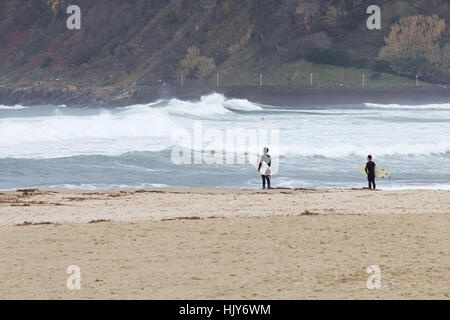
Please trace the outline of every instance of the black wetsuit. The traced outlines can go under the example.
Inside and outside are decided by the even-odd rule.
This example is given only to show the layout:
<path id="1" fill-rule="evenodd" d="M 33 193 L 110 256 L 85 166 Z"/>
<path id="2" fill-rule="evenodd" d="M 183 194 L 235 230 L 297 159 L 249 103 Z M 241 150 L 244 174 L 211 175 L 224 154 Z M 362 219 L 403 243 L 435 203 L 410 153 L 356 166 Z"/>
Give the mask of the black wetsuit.
<path id="1" fill-rule="evenodd" d="M 269 189 L 271 188 L 270 183 L 270 176 L 264 175 L 262 175 L 263 190 L 264 188 L 265 190 L 265 185 L 267 180 L 267 184 Z"/>
<path id="2" fill-rule="evenodd" d="M 372 185 L 373 185 L 373 189 L 376 189 L 375 178 L 375 168 L 376 164 L 372 161 L 368 161 L 366 165 L 365 170 L 368 176 L 368 179 L 369 189 L 372 189 Z"/>
<path id="3" fill-rule="evenodd" d="M 261 168 L 263 160 L 264 161 L 267 163 L 268 167 L 272 166 L 271 165 L 271 159 L 270 155 L 266 154 L 262 156 L 260 162 L 259 161 L 258 172 Z M 265 189 L 266 182 L 267 180 L 267 185 L 269 189 L 270 187 L 270 176 L 266 175 L 262 175 L 262 181 L 263 189 Z"/>

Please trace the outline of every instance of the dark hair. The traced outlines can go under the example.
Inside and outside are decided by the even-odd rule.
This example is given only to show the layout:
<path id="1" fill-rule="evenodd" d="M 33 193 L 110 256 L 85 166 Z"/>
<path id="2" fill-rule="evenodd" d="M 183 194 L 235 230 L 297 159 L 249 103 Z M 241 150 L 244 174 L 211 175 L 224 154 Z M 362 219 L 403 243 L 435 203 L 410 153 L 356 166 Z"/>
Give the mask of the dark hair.
<path id="1" fill-rule="evenodd" d="M 372 155 L 368 155 L 368 159 L 371 160 L 372 160 Z"/>

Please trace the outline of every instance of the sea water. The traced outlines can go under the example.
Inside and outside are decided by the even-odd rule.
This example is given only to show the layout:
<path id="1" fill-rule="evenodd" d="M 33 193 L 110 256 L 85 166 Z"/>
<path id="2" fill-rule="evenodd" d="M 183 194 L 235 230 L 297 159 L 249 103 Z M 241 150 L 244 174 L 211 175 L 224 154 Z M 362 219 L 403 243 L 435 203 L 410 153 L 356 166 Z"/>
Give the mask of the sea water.
<path id="1" fill-rule="evenodd" d="M 229 99 L 219 94 L 211 94 L 198 101 L 162 100 L 151 103 L 118 108 L 73 108 L 51 105 L 30 106 L 0 106 L 0 189 L 5 190 L 21 188 L 68 188 L 101 189 L 137 187 L 161 187 L 170 186 L 193 187 L 260 188 L 261 178 L 251 161 L 231 163 L 177 163 L 174 159 L 174 147 L 181 144 L 173 135 L 181 132 L 189 136 L 191 144 L 183 143 L 184 148 L 192 147 L 192 158 L 212 141 L 193 141 L 195 128 L 201 125 L 203 131 L 213 130 L 224 135 L 232 128 L 278 134 L 276 141 L 258 142 L 247 149 L 232 149 L 245 157 L 267 145 L 278 169 L 272 180 L 273 187 L 296 188 L 349 188 L 366 186 L 366 178 L 358 170 L 359 164 L 365 163 L 367 154 L 373 154 L 375 163 L 391 171 L 391 180 L 378 180 L 378 187 L 385 189 L 450 189 L 450 104 L 423 105 L 419 106 L 365 104 L 300 107 L 270 106 L 237 99 Z M 217 139 L 215 147 L 228 152 L 226 142 L 217 146 Z"/>

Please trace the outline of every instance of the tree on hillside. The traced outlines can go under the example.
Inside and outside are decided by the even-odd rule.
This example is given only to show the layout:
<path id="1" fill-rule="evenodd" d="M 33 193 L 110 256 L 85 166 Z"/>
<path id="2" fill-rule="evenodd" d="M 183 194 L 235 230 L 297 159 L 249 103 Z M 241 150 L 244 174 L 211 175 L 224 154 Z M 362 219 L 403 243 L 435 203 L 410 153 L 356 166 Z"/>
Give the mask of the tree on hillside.
<path id="1" fill-rule="evenodd" d="M 441 48 L 438 42 L 446 28 L 445 19 L 439 19 L 437 15 L 429 16 L 417 15 L 403 18 L 397 23 L 392 26 L 390 35 L 385 40 L 386 46 L 382 48 L 379 54 L 380 59 L 389 61 L 399 57 L 411 57 L 413 58 L 424 57 L 432 61 L 437 59 L 441 52 Z"/>
<path id="2" fill-rule="evenodd" d="M 295 20 L 296 28 L 308 32 L 312 30 L 315 24 L 315 19 L 318 13 L 319 9 L 319 4 L 315 2 L 305 2 L 301 1 L 297 6 L 295 12 Z"/>
<path id="3" fill-rule="evenodd" d="M 385 39 L 386 45 L 379 51 L 379 59 L 390 62 L 394 70 L 399 74 L 413 76 L 417 72 L 427 74 L 433 81 L 446 81 L 450 72 L 449 65 L 449 57 L 450 47 L 448 44 L 444 45 L 439 44 L 446 27 L 445 19 L 441 19 L 436 15 L 430 16 L 416 15 L 403 18 L 397 23 L 392 26 L 390 35 Z M 420 65 L 417 65 L 420 61 L 424 62 Z M 408 66 L 409 70 L 404 69 Z M 411 66 L 416 67 L 411 69 Z"/>
<path id="4" fill-rule="evenodd" d="M 201 56 L 200 51 L 197 47 L 193 46 L 188 48 L 186 57 L 180 61 L 177 72 L 177 77 L 181 77 L 183 75 L 186 79 L 194 77 L 199 80 L 208 79 L 216 69 L 216 66 L 213 59 L 209 58 L 205 56 Z"/>
<path id="5" fill-rule="evenodd" d="M 332 6 L 330 6 L 327 10 L 324 18 L 323 18 L 326 25 L 331 28 L 337 28 L 343 25 L 348 14 L 348 12 L 344 9 L 339 8 Z"/>

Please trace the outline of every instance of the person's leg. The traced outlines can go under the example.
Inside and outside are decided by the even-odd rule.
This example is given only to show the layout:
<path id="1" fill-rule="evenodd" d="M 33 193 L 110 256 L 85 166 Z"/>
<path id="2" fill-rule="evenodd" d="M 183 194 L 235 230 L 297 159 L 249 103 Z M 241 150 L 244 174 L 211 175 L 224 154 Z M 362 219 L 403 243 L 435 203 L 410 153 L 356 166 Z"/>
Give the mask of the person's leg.
<path id="1" fill-rule="evenodd" d="M 373 188 L 374 189 L 376 189 L 375 177 L 374 175 L 372 180 Z"/>
<path id="2" fill-rule="evenodd" d="M 267 180 L 268 187 L 270 190 L 271 186 L 270 184 L 271 182 L 271 176 L 266 176 Z"/>
<path id="3" fill-rule="evenodd" d="M 262 177 L 262 189 L 265 189 L 265 176 L 264 175 L 260 176 Z"/>
<path id="4" fill-rule="evenodd" d="M 368 176 L 369 184 L 369 189 L 375 189 L 376 185 L 375 187 L 375 177 L 374 175 L 370 175 Z"/>

